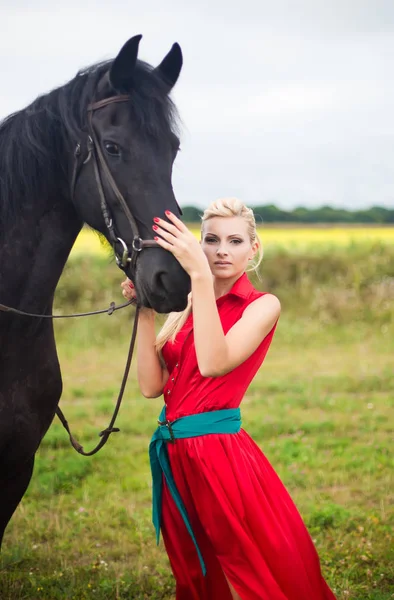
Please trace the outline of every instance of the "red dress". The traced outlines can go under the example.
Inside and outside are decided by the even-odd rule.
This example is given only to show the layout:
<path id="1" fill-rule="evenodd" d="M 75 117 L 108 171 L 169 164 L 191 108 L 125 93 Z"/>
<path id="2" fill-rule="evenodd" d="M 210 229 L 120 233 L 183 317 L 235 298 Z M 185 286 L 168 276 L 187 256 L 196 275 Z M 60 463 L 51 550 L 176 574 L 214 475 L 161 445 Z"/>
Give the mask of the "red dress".
<path id="1" fill-rule="evenodd" d="M 300 515 L 283 484 L 260 449 L 242 428 L 238 434 L 213 434 L 195 438 L 179 439 L 167 445 L 171 467 L 176 484 L 185 506 L 207 569 L 207 575 L 203 576 L 195 547 L 165 482 L 163 486 L 162 513 L 162 534 L 176 582 L 176 600 L 232 600 L 225 576 L 243 600 L 336 600 L 322 576 L 318 556 L 310 536 Z M 264 360 L 273 337 L 277 322 L 256 350 L 246 361 L 224 376 L 212 378 L 202 376 L 198 368 L 193 338 L 193 318 L 191 314 L 174 342 L 167 342 L 163 349 L 163 356 L 170 375 L 164 390 L 167 418 L 171 421 L 177 418 L 200 412 L 238 407 L 251 381 Z M 224 334 L 232 327 L 249 304 L 264 294 L 255 290 L 244 273 L 235 283 L 229 293 L 216 300 Z"/>

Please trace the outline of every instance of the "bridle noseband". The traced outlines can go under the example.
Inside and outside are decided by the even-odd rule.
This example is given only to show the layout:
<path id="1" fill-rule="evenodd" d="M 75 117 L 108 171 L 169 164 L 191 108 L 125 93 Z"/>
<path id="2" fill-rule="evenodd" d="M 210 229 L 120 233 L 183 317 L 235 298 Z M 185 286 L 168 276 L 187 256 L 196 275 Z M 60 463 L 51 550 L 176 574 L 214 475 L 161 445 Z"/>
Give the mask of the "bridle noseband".
<path id="1" fill-rule="evenodd" d="M 94 112 L 112 103 L 125 102 L 130 100 L 130 95 L 118 95 L 89 104 L 87 108 L 88 114 L 87 156 L 80 165 L 79 162 L 82 151 L 80 142 L 77 143 L 74 153 L 75 159 L 71 184 L 71 198 L 74 198 L 75 187 L 77 179 L 82 169 L 92 157 L 96 183 L 100 198 L 100 207 L 108 232 L 108 236 L 113 248 L 117 264 L 123 271 L 130 263 L 131 273 L 135 272 L 137 256 L 144 248 L 161 247 L 154 239 L 142 239 L 135 219 L 130 210 L 112 175 L 102 151 L 94 129 L 92 120 Z M 133 236 L 131 250 L 127 245 L 125 241 L 116 234 L 113 220 L 106 199 L 101 174 L 104 175 L 113 193 L 123 210 L 130 225 Z M 120 245 L 120 253 L 116 250 Z"/>

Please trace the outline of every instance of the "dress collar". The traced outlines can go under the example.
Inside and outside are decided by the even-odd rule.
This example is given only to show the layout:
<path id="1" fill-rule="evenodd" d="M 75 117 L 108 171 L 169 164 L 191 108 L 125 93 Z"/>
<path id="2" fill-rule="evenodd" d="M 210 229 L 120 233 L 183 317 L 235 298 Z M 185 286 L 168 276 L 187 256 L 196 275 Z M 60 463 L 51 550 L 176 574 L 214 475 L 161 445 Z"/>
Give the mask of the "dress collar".
<path id="1" fill-rule="evenodd" d="M 227 297 L 228 295 L 232 295 L 243 299 L 247 299 L 250 295 L 254 289 L 247 276 L 245 271 L 235 282 L 232 287 L 228 293 L 220 297 L 217 301 L 221 300 L 223 298 Z"/>

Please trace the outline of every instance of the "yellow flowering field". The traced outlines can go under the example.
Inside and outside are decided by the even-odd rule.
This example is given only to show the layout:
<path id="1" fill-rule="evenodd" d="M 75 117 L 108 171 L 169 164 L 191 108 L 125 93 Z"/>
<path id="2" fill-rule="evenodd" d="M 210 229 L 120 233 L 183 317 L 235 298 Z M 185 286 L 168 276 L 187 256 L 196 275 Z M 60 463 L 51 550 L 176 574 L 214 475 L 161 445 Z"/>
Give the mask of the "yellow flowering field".
<path id="1" fill-rule="evenodd" d="M 338 226 L 292 227 L 287 225 L 282 227 L 271 227 L 266 225 L 258 227 L 258 232 L 263 245 L 264 249 L 279 246 L 289 250 L 294 249 L 340 246 L 347 246 L 353 243 L 378 242 L 390 244 L 394 244 L 394 227 L 372 226 Z M 81 254 L 103 254 L 108 253 L 108 249 L 96 233 L 84 227 L 78 237 L 72 251 L 72 257 Z M 199 239 L 199 228 L 194 223 L 190 228 Z"/>

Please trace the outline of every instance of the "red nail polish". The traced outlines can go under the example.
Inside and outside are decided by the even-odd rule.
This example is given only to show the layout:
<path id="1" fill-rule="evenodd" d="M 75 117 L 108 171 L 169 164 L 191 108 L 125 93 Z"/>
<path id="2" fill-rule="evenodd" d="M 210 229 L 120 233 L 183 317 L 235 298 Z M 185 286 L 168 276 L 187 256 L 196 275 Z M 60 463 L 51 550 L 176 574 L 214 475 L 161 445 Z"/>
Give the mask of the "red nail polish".
<path id="1" fill-rule="evenodd" d="M 171 215 L 172 213 L 168 210 L 166 210 L 165 213 L 167 216 Z"/>
<path id="2" fill-rule="evenodd" d="M 154 217 L 153 220 L 155 223 L 159 223 L 160 221 L 161 220 L 157 217 Z"/>
<path id="3" fill-rule="evenodd" d="M 158 227 L 156 225 L 152 225 L 152 229 L 154 230 L 158 230 Z"/>
<path id="4" fill-rule="evenodd" d="M 159 239 L 156 235 L 154 238 L 155 241 L 158 241 Z"/>

